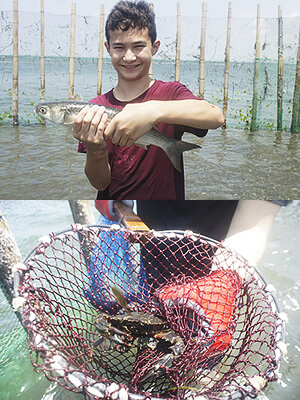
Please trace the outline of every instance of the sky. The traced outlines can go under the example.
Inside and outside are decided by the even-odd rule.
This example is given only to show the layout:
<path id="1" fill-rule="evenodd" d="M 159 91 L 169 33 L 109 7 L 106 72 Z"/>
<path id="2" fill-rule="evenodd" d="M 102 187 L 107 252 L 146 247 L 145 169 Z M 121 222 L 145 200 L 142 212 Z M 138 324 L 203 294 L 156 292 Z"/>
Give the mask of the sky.
<path id="1" fill-rule="evenodd" d="M 278 14 L 278 4 L 282 4 L 283 10 L 283 17 L 291 17 L 300 16 L 300 0 L 262 0 L 258 2 L 261 6 L 262 16 L 268 18 L 275 18 Z M 100 4 L 104 4 L 106 14 L 116 4 L 117 0 L 74 0 L 76 4 L 76 15 L 88 16 L 97 15 L 100 13 Z M 257 12 L 257 3 L 250 0 L 231 0 L 232 6 L 233 18 L 244 18 L 255 17 Z M 148 0 L 154 4 L 156 15 L 161 17 L 172 16 L 176 15 L 177 11 L 177 4 L 178 0 Z M 228 10 L 228 1 L 224 0 L 206 0 L 207 6 L 207 14 L 208 18 L 222 18 L 227 16 Z M 56 14 L 70 14 L 72 0 L 44 0 L 45 8 L 45 12 Z M 181 0 L 181 16 L 192 16 L 196 17 L 202 15 L 202 1 L 198 0 Z M 24 11 L 40 11 L 40 0 L 19 0 L 19 10 Z M 13 10 L 13 0 L 0 0 L 0 11 Z"/>

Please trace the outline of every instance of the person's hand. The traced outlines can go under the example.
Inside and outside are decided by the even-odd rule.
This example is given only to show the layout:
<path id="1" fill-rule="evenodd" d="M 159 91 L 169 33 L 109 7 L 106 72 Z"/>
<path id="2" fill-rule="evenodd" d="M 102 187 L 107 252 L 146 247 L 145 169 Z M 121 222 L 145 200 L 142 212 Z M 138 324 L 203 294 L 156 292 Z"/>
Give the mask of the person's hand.
<path id="1" fill-rule="evenodd" d="M 78 115 L 74 123 L 73 136 L 78 140 L 82 142 L 86 146 L 88 151 L 99 152 L 105 152 L 107 149 L 107 142 L 104 136 L 104 131 L 107 125 L 107 120 L 108 116 L 105 112 L 105 107 L 96 105 L 91 107 L 87 106 L 82 109 Z"/>
<path id="2" fill-rule="evenodd" d="M 111 139 L 113 143 L 121 146 L 125 146 L 129 147 L 140 137 L 151 130 L 155 124 L 155 120 L 154 116 L 155 114 L 152 102 L 141 103 L 129 104 L 124 107 L 122 111 L 115 116 L 105 129 L 104 136 L 106 140 Z"/>

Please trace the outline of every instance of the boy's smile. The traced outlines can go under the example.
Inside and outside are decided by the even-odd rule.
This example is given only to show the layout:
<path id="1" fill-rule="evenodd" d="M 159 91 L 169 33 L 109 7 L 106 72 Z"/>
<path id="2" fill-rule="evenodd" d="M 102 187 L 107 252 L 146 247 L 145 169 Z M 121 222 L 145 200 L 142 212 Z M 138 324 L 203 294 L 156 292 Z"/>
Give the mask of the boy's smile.
<path id="1" fill-rule="evenodd" d="M 148 29 L 143 29 L 131 28 L 126 31 L 120 30 L 110 31 L 110 39 L 109 44 L 105 43 L 106 48 L 112 59 L 112 63 L 118 74 L 119 80 L 138 80 L 144 78 L 148 78 L 149 68 L 152 60 L 152 56 L 156 53 L 159 47 L 159 41 L 156 41 L 153 45 L 149 36 Z"/>

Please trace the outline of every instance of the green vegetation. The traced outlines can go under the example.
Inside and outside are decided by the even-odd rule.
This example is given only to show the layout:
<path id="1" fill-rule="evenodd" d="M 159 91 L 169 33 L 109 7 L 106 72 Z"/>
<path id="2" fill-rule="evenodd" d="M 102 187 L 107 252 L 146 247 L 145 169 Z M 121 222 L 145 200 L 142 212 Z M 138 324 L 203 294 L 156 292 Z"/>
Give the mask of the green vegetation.
<path id="1" fill-rule="evenodd" d="M 3 122 L 7 119 L 12 119 L 13 117 L 12 113 L 11 113 L 7 111 L 6 111 L 2 113 L 0 113 L 0 124 L 5 123 Z"/>
<path id="2" fill-rule="evenodd" d="M 228 117 L 235 121 L 235 125 L 231 124 L 230 128 L 237 129 L 241 129 L 250 131 L 251 126 L 252 110 L 252 102 L 250 99 L 250 95 L 246 90 L 241 93 L 238 91 L 235 96 L 234 101 L 233 102 L 244 105 L 239 108 L 228 113 Z M 269 130 L 271 131 L 275 129 L 275 122 L 269 122 L 262 119 L 258 119 L 256 125 L 258 130 Z M 216 95 L 212 95 L 210 99 L 208 99 L 211 103 L 219 105 L 222 109 L 223 101 L 223 90 L 216 91 Z M 231 99 L 228 97 L 228 110 L 231 111 L 230 104 Z M 267 104 L 264 108 L 269 108 L 271 104 Z M 261 103 L 263 99 L 259 97 L 259 103 Z"/>
<path id="3" fill-rule="evenodd" d="M 30 101 L 29 104 L 30 105 L 30 109 L 26 110 L 22 110 L 21 117 L 19 114 L 19 122 L 20 122 L 27 125 L 32 123 L 32 119 L 36 120 L 41 123 L 42 121 L 41 117 L 33 113 L 33 108 L 35 104 L 35 101 Z M 13 116 L 12 107 L 9 107 L 9 110 L 5 111 L 2 113 L 0 113 L 0 125 L 5 123 L 10 122 L 13 120 Z M 28 97 L 33 98 L 38 98 L 40 94 L 31 92 L 29 93 L 25 93 L 24 91 L 19 94 L 19 104 L 26 103 L 28 104 Z M 12 99 L 12 89 L 4 89 L 4 90 Z"/>

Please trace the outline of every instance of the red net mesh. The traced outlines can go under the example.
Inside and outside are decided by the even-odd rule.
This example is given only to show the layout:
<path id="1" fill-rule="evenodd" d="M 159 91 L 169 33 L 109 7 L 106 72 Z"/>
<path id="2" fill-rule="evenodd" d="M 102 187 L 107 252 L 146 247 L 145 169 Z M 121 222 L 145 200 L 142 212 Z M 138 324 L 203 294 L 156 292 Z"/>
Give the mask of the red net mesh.
<path id="1" fill-rule="evenodd" d="M 48 379 L 54 380 L 67 389 L 83 393 L 88 397 L 122 399 L 129 397 L 135 399 L 149 398 L 242 399 L 248 394 L 255 397 L 271 380 L 275 380 L 280 358 L 280 344 L 284 337 L 284 324 L 280 317 L 276 300 L 255 268 L 247 265 L 244 260 L 220 244 L 190 232 L 159 232 L 133 233 L 120 228 L 88 227 L 75 226 L 72 230 L 45 238 L 26 259 L 18 294 L 25 299 L 22 311 L 23 321 L 27 329 L 32 364 L 37 371 L 43 371 Z"/>

